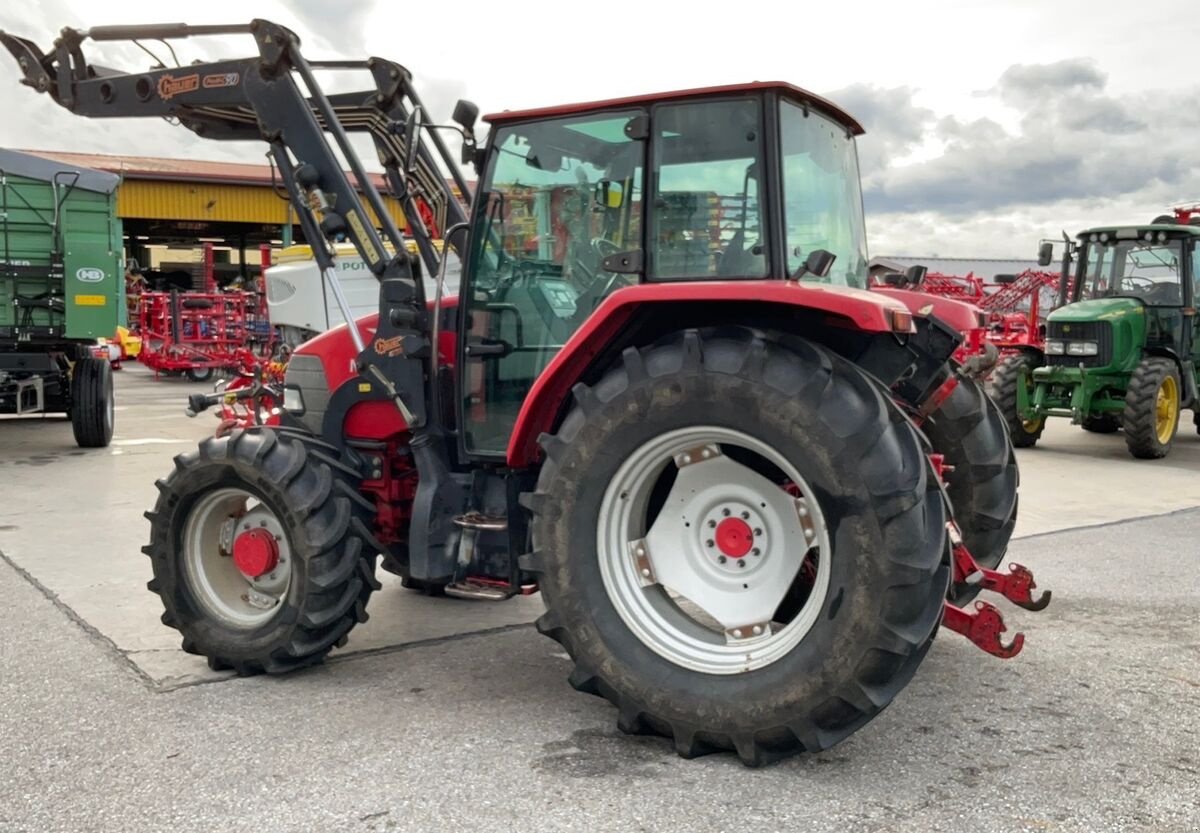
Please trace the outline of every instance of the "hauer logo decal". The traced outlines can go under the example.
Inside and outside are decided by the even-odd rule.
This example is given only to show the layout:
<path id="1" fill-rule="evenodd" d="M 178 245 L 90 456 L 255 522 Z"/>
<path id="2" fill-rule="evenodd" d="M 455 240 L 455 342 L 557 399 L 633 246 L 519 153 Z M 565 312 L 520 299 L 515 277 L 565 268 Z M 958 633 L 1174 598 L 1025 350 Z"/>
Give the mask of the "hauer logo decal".
<path id="1" fill-rule="evenodd" d="M 165 74 L 159 78 L 157 90 L 161 99 L 168 100 L 179 94 L 192 92 L 200 88 L 200 78 L 198 74 L 193 74 L 176 78 L 170 74 Z"/>
<path id="2" fill-rule="evenodd" d="M 374 349 L 377 354 L 381 356 L 393 357 L 404 354 L 403 336 L 395 336 L 388 338 L 380 338 L 375 340 L 374 345 Z"/>
<path id="3" fill-rule="evenodd" d="M 240 77 L 238 73 L 221 73 L 204 76 L 202 80 L 202 86 L 207 89 L 223 88 L 234 87 L 238 84 Z"/>
<path id="4" fill-rule="evenodd" d="M 76 272 L 76 277 L 79 281 L 87 283 L 97 283 L 103 281 L 105 277 L 105 273 L 102 269 L 94 267 L 81 267 Z"/>

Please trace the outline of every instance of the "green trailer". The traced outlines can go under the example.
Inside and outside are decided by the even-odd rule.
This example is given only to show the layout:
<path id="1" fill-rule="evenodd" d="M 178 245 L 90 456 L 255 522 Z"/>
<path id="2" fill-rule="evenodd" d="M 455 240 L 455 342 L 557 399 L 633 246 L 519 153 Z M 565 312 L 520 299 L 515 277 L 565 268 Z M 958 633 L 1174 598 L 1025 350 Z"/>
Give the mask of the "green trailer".
<path id="1" fill-rule="evenodd" d="M 1081 233 L 1064 254 L 1059 307 L 1048 316 L 1044 351 L 1031 348 L 1006 358 L 992 375 L 993 395 L 1007 419 L 1015 447 L 1030 447 L 1038 442 L 1047 418 L 1066 417 L 1092 433 L 1122 433 L 1132 456 L 1149 460 L 1166 456 L 1176 435 L 1181 408 L 1200 409 L 1197 378 L 1200 371 L 1200 321 L 1197 317 L 1197 259 L 1200 255 L 1200 214 L 1180 209 L 1175 217 L 1163 216 L 1146 225 L 1098 227 Z M 1052 256 L 1049 244 L 1043 244 L 1041 261 L 1047 264 Z"/>
<path id="2" fill-rule="evenodd" d="M 0 149 L 0 414 L 30 415 L 62 412 L 70 416 L 76 442 L 82 447 L 104 447 L 110 442 L 113 429 L 113 385 L 109 361 L 94 354 L 98 339 L 112 336 L 124 317 L 124 287 L 121 225 L 115 212 L 117 175 L 69 167 L 29 154 Z"/>

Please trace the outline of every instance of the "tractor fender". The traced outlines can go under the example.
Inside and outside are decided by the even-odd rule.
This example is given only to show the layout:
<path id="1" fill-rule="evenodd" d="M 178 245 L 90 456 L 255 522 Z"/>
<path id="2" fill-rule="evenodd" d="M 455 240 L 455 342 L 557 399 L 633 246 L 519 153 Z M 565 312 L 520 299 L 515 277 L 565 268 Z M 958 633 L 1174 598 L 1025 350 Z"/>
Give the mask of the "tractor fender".
<path id="1" fill-rule="evenodd" d="M 957 331 L 964 333 L 987 326 L 987 314 L 976 305 L 968 302 L 933 294 L 887 286 L 872 287 L 872 292 L 892 298 L 904 304 L 914 315 L 925 316 L 934 316 Z"/>
<path id="2" fill-rule="evenodd" d="M 1190 407 L 1200 399 L 1200 393 L 1198 393 L 1195 373 L 1190 362 L 1183 362 L 1177 352 L 1170 348 L 1159 346 L 1157 347 L 1149 347 L 1144 350 L 1144 355 L 1157 356 L 1171 359 L 1175 363 L 1184 387 L 1184 401 L 1180 402 L 1180 407 L 1185 408 Z"/>
<path id="3" fill-rule="evenodd" d="M 558 352 L 535 381 L 520 410 L 507 449 L 507 465 L 516 468 L 533 465 L 538 458 L 537 438 L 553 429 L 573 388 L 592 364 L 619 335 L 634 313 L 653 305 L 710 303 L 724 305 L 743 303 L 775 305 L 824 313 L 838 326 L 870 333 L 893 332 L 894 312 L 908 312 L 908 307 L 899 301 L 874 291 L 789 280 L 741 280 L 736 281 L 639 284 L 616 291 L 604 300 Z M 904 332 L 916 332 L 910 322 Z"/>

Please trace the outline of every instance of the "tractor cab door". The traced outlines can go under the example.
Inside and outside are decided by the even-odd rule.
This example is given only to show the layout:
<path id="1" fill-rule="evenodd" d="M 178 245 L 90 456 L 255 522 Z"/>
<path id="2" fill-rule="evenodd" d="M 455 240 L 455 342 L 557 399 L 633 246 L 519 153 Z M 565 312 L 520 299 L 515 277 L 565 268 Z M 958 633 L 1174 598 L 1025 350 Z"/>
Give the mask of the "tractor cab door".
<path id="1" fill-rule="evenodd" d="M 638 108 L 499 127 L 495 130 L 484 179 L 476 203 L 468 274 L 464 276 L 464 316 L 459 368 L 462 437 L 465 452 L 481 456 L 502 455 L 526 395 L 537 376 L 605 296 L 637 281 L 641 265 L 645 112 Z"/>
<path id="2" fill-rule="evenodd" d="M 467 454 L 484 457 L 503 455 L 527 393 L 550 360 L 610 293 L 640 281 L 681 281 L 762 278 L 768 276 L 768 242 L 760 206 L 759 182 L 764 176 L 762 104 L 758 95 L 656 103 L 652 106 L 498 126 L 493 135 L 483 182 L 476 201 L 471 260 L 465 278 L 465 335 L 460 364 L 463 444 Z"/>

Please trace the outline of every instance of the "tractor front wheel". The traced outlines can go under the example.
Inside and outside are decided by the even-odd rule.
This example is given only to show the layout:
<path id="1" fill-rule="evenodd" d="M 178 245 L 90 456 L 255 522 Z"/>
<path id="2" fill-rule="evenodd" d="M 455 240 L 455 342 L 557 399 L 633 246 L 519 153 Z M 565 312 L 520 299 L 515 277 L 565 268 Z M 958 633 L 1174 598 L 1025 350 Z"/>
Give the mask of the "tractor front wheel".
<path id="1" fill-rule="evenodd" d="M 742 330 L 681 333 L 649 349 L 630 348 L 594 387 L 577 386 L 575 405 L 555 435 L 542 437 L 546 457 L 535 492 L 524 500 L 533 513 L 533 551 L 521 564 L 538 575 L 547 608 L 538 629 L 562 644 L 576 664 L 569 681 L 576 689 L 605 697 L 618 707 L 621 730 L 670 736 L 682 757 L 732 749 L 747 766 L 834 745 L 876 717 L 909 681 L 933 640 L 947 589 L 945 507 L 918 435 L 872 380 L 842 358 L 806 341 L 780 346 Z"/>
<path id="2" fill-rule="evenodd" d="M 1122 421 L 1128 450 L 1135 458 L 1154 459 L 1165 457 L 1169 452 L 1178 428 L 1180 409 L 1180 377 L 1175 363 L 1170 359 L 1159 357 L 1149 357 L 1142 360 L 1132 375 L 1126 395 Z"/>
<path id="3" fill-rule="evenodd" d="M 152 537 L 143 551 L 152 559 L 153 579 L 147 587 L 160 596 L 165 609 L 161 621 L 183 634 L 183 650 L 205 656 L 213 669 L 232 669 L 241 674 L 286 672 L 318 662 L 357 624 L 366 620 L 366 602 L 378 585 L 374 577 L 375 554 L 370 547 L 357 493 L 341 465 L 301 440 L 264 427 L 202 440 L 197 452 L 176 456 L 174 472 L 157 484 L 161 495 L 149 517 Z"/>
<path id="4" fill-rule="evenodd" d="M 1027 420 L 1020 415 L 1018 407 L 1018 388 L 1023 383 L 1029 396 L 1033 395 L 1032 371 L 1038 365 L 1034 358 L 1022 352 L 1008 356 L 998 364 L 991 378 L 994 399 L 1008 425 L 1012 444 L 1019 449 L 1033 447 L 1040 438 L 1045 426 L 1044 417 Z"/>

